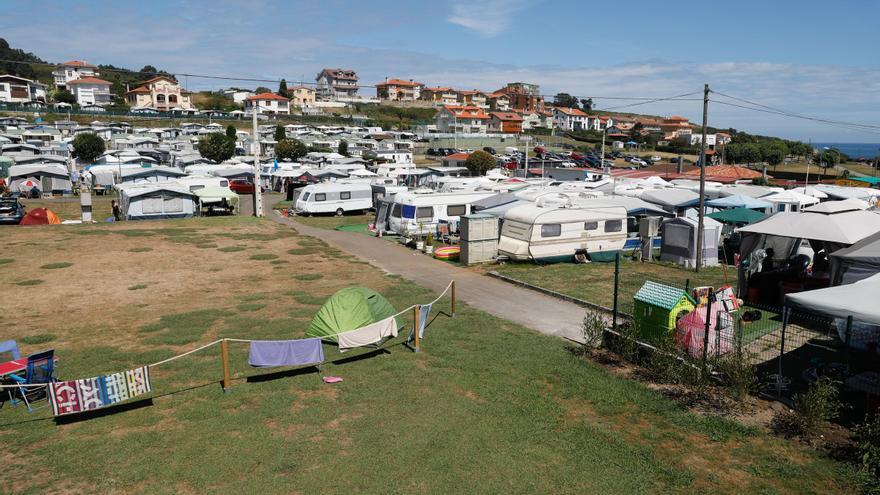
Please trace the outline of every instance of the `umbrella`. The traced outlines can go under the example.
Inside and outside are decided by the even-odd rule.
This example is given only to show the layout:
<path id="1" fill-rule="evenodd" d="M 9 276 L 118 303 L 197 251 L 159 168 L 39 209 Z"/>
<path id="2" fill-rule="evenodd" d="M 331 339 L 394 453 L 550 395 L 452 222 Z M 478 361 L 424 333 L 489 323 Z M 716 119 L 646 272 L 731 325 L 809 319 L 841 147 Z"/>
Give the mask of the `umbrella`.
<path id="1" fill-rule="evenodd" d="M 35 187 L 40 188 L 41 184 L 31 179 L 26 179 L 28 180 L 23 181 L 19 184 L 19 188 L 22 192 L 23 191 L 29 190 Z"/>

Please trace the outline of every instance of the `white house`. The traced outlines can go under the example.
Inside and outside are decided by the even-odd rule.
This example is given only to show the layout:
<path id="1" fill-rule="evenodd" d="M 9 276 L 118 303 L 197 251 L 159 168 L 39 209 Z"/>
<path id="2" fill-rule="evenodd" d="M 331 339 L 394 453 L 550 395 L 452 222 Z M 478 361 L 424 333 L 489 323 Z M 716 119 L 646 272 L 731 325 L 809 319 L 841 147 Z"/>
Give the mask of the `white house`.
<path id="1" fill-rule="evenodd" d="M 255 94 L 253 91 L 234 88 L 223 90 L 223 94 L 228 98 L 232 99 L 234 103 L 242 105 L 247 98 Z"/>
<path id="2" fill-rule="evenodd" d="M 573 131 L 584 130 L 588 129 L 588 115 L 579 109 L 574 108 L 554 107 L 553 112 L 553 124 L 555 128 L 558 128 Z"/>
<path id="3" fill-rule="evenodd" d="M 245 99 L 244 103 L 246 111 L 252 111 L 256 105 L 257 114 L 279 114 L 290 115 L 290 100 L 282 96 L 272 93 L 262 93 L 260 94 L 251 96 Z"/>
<path id="4" fill-rule="evenodd" d="M 112 83 L 95 77 L 84 77 L 70 81 L 67 83 L 71 93 L 76 97 L 77 102 L 80 106 L 93 105 L 102 106 L 111 105 L 113 102 L 113 96 L 110 90 Z"/>
<path id="5" fill-rule="evenodd" d="M 68 89 L 68 84 L 72 81 L 86 77 L 94 77 L 98 76 L 97 67 L 80 60 L 75 60 L 61 63 L 52 74 L 55 86 L 59 89 Z"/>
<path id="6" fill-rule="evenodd" d="M 474 106 L 445 105 L 440 109 L 435 117 L 435 121 L 438 131 L 442 133 L 470 133 L 483 134 L 487 132 L 489 116 L 482 108 Z"/>
<path id="7" fill-rule="evenodd" d="M 0 102 L 15 103 L 26 103 L 32 101 L 38 101 L 45 102 L 46 96 L 46 85 L 27 79 L 16 76 L 8 75 L 0 75 Z"/>
<path id="8" fill-rule="evenodd" d="M 317 75 L 316 80 L 317 84 L 316 93 L 317 98 L 322 101 L 338 101 L 341 99 L 351 99 L 356 98 L 359 89 L 358 82 L 359 78 L 356 71 L 348 69 L 332 68 L 325 68 Z"/>

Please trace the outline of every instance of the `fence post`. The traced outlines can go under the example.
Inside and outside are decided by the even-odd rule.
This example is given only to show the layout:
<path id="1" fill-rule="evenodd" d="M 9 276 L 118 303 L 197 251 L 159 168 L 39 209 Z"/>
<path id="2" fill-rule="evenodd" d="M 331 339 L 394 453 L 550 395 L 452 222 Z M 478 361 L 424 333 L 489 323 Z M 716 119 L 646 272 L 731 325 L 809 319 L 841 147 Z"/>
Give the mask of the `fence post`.
<path id="1" fill-rule="evenodd" d="M 845 339 L 845 355 L 844 353 L 846 367 L 849 369 L 850 363 L 850 353 L 852 333 L 853 317 L 852 315 L 849 315 L 846 320 Z"/>
<path id="2" fill-rule="evenodd" d="M 225 338 L 221 342 L 221 351 L 223 370 L 223 375 L 222 388 L 225 393 L 230 387 L 230 380 L 231 382 L 229 365 L 228 348 L 228 342 Z"/>
<path id="3" fill-rule="evenodd" d="M 703 354 L 702 358 L 704 371 L 707 368 L 707 362 L 709 338 L 710 331 L 711 325 L 711 315 L 713 298 L 713 294 L 709 293 L 707 297 L 706 310 L 706 317 L 704 330 L 703 349 Z"/>
<path id="4" fill-rule="evenodd" d="M 783 359 L 785 344 L 785 335 L 790 313 L 790 309 L 786 307 L 783 310 L 783 316 L 781 332 L 780 351 L 778 358 L 778 374 L 776 382 L 777 382 L 777 399 L 781 399 L 781 391 L 783 380 Z"/>
<path id="5" fill-rule="evenodd" d="M 688 293 L 690 292 L 690 280 L 688 277 L 685 282 L 684 292 Z"/>
<path id="6" fill-rule="evenodd" d="M 413 309 L 414 333 L 414 342 L 413 351 L 417 353 L 420 352 L 420 339 L 419 335 L 420 325 L 420 305 L 415 305 Z"/>
<path id="7" fill-rule="evenodd" d="M 451 283 L 451 309 L 452 317 L 455 317 L 456 309 L 456 284 L 454 280 Z"/>
<path id="8" fill-rule="evenodd" d="M 618 304 L 619 292 L 619 280 L 620 258 L 620 253 L 619 251 L 615 254 L 614 277 L 613 299 L 612 320 L 612 329 L 616 331 L 617 329 L 618 310 L 619 306 Z"/>

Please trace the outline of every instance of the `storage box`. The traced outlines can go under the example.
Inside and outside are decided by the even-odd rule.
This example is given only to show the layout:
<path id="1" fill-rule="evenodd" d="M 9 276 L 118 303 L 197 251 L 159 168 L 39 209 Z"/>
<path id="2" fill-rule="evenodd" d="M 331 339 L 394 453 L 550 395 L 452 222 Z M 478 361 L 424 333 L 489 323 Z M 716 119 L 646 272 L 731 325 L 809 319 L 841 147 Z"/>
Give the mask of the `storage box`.
<path id="1" fill-rule="evenodd" d="M 498 242 L 494 239 L 489 240 L 462 242 L 460 246 L 461 247 L 460 260 L 466 264 L 474 264 L 478 263 L 491 262 L 497 254 L 498 250 Z"/>
<path id="2" fill-rule="evenodd" d="M 485 214 L 472 214 L 472 215 L 461 216 L 460 231 L 462 241 L 474 241 L 497 240 L 499 235 L 498 230 L 498 218 L 494 216 Z"/>

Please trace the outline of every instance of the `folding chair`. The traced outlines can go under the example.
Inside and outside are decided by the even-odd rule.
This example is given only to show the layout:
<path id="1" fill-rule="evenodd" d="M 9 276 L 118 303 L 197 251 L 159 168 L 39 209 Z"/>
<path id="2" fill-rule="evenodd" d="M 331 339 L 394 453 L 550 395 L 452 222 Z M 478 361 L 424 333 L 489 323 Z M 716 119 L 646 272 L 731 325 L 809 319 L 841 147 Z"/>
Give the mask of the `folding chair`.
<path id="1" fill-rule="evenodd" d="M 30 413 L 37 409 L 31 406 L 31 400 L 38 398 L 42 395 L 46 395 L 47 391 L 45 387 L 28 387 L 24 385 L 46 384 L 56 381 L 54 377 L 54 349 L 28 356 L 26 372 L 26 376 L 10 375 L 11 379 L 19 384 L 19 391 Z"/>
<path id="2" fill-rule="evenodd" d="M 0 362 L 11 360 L 16 360 L 20 359 L 20 354 L 16 340 L 8 340 L 0 342 Z M 11 403 L 14 405 L 16 401 L 13 397 L 12 388 L 6 389 Z"/>

